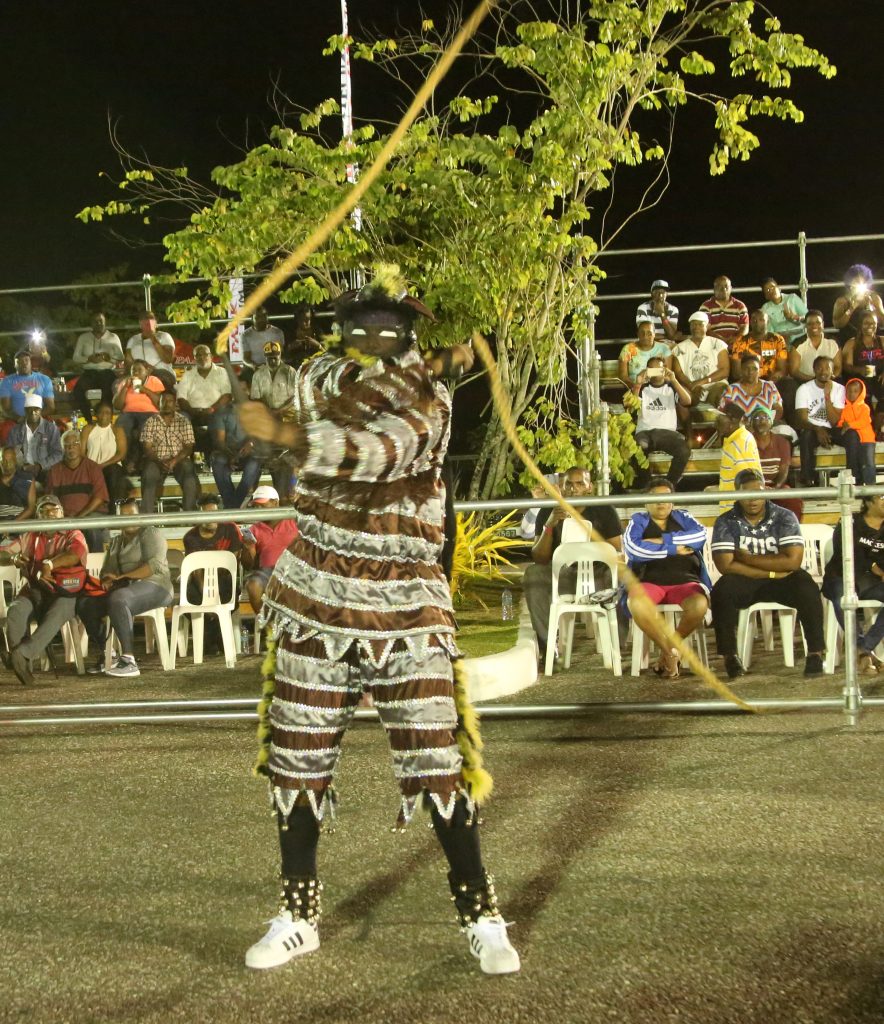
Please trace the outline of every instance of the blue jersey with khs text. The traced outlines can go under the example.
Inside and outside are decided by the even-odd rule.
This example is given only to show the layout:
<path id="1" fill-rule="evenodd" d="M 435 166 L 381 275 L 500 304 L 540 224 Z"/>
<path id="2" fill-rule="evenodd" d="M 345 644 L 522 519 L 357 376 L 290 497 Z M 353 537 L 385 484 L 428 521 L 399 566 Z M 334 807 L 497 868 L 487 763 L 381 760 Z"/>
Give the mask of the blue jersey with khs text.
<path id="1" fill-rule="evenodd" d="M 714 525 L 711 545 L 712 553 L 742 550 L 753 555 L 774 555 L 791 546 L 804 546 L 798 520 L 794 513 L 767 500 L 764 515 L 758 524 L 752 525 L 744 516 L 738 505 L 719 516 Z"/>

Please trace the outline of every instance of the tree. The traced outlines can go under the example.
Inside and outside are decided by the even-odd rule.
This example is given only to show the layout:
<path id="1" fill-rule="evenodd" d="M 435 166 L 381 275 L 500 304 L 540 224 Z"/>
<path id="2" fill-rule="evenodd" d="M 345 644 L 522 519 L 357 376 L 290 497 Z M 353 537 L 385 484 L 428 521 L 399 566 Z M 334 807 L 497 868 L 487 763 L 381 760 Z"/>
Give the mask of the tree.
<path id="1" fill-rule="evenodd" d="M 415 126 L 363 206 L 361 232 L 345 221 L 281 297 L 289 302 L 317 302 L 337 293 L 343 273 L 378 259 L 398 263 L 442 317 L 428 339 L 434 346 L 452 343 L 479 329 L 495 341 L 499 369 L 525 440 L 550 469 L 591 460 L 594 424 L 581 431 L 572 420 L 567 395 L 569 345 L 582 334 L 601 270 L 595 264 L 602 244 L 609 244 L 616 230 L 601 240 L 590 235 L 618 167 L 651 172 L 626 220 L 657 202 L 666 180 L 668 147 L 676 111 L 691 102 L 708 108 L 717 136 L 709 158 L 710 174 L 722 174 L 731 160 L 748 158 L 760 142 L 749 126 L 762 116 L 800 121 L 804 115 L 786 95 L 794 68 L 811 68 L 828 78 L 836 72 L 825 57 L 748 0 L 607 0 L 581 5 L 561 1 L 541 10 L 519 2 L 498 13 L 492 35 L 474 41 L 468 85 L 459 84 L 452 99 L 439 98 Z M 223 275 L 262 268 L 286 253 L 335 205 L 346 188 L 345 164 L 368 165 L 384 141 L 378 128 L 366 123 L 348 143 L 327 138 L 338 105 L 330 99 L 292 124 L 281 124 L 239 163 L 214 170 L 212 198 L 195 190 L 185 171 L 131 164 L 120 185 L 129 198 L 80 212 L 85 221 L 124 211 L 151 217 L 158 203 L 188 202 L 190 223 L 166 237 L 167 258 L 180 278 L 195 274 L 211 279 L 204 293 L 173 308 L 173 314 L 192 320 L 218 313 L 227 301 Z M 401 84 L 422 73 L 445 46 L 445 33 L 426 20 L 415 35 L 364 43 L 333 37 L 326 52 L 334 55 L 348 41 L 354 57 L 380 66 Z M 514 468 L 493 410 L 471 481 L 470 496 L 488 496 L 508 490 Z M 611 424 L 618 437 L 613 456 L 625 460 L 634 448 L 626 416 Z M 614 465 L 614 474 L 629 481 L 628 465 Z M 504 109 L 514 99 L 520 111 Z"/>

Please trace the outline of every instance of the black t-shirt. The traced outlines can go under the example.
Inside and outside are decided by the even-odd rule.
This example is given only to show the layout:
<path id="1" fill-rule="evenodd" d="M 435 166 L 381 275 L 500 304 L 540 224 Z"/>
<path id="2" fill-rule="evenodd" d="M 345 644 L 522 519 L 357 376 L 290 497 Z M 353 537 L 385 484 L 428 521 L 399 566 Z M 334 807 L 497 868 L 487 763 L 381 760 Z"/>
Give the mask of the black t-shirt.
<path id="1" fill-rule="evenodd" d="M 600 536 L 607 540 L 620 536 L 622 532 L 620 520 L 614 508 L 610 506 L 594 506 L 583 508 L 579 510 L 583 516 Z M 553 509 L 545 508 L 538 513 L 535 526 L 535 539 L 540 537 Z M 553 531 L 553 549 L 557 548 L 561 542 L 562 530 L 562 524 L 558 524 Z"/>
<path id="2" fill-rule="evenodd" d="M 682 584 L 701 581 L 699 569 L 699 555 L 692 551 L 690 555 L 669 555 L 668 558 L 641 563 L 637 575 L 641 581 L 662 586 L 677 586 Z M 643 539 L 653 540 L 662 538 L 664 532 L 669 533 L 678 532 L 681 528 L 670 515 L 665 526 L 663 531 L 651 518 L 643 534 Z"/>
<path id="3" fill-rule="evenodd" d="M 219 550 L 229 550 L 236 554 L 241 551 L 243 544 L 241 532 L 235 523 L 228 522 L 217 523 L 215 534 L 209 538 L 205 538 L 199 534 L 199 527 L 195 527 L 186 533 L 183 539 L 185 554 L 197 552 Z"/>

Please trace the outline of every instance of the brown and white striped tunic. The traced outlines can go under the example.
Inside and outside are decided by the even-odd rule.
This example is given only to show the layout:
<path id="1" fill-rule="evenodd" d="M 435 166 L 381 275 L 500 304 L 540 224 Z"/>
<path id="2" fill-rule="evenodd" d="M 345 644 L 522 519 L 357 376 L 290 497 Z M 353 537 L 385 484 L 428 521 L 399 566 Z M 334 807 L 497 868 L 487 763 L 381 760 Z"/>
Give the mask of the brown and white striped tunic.
<path id="1" fill-rule="evenodd" d="M 411 349 L 400 357 L 369 363 L 328 353 L 301 367 L 293 409 L 304 429 L 304 442 L 296 452 L 299 474 L 294 499 L 299 535 L 280 558 L 265 592 L 262 617 L 277 637 L 277 661 L 269 767 L 276 804 L 287 815 L 300 791 L 307 794 L 318 817 L 323 817 L 342 735 L 365 686 L 371 691 L 389 737 L 407 820 L 421 791 L 427 792 L 443 813 L 450 813 L 461 784 L 461 759 L 454 736 L 455 720 L 450 660 L 458 655 L 449 587 L 437 560 L 443 541 L 444 492 L 439 472 L 449 436 L 450 396 L 444 386 L 433 381 L 420 355 Z"/>

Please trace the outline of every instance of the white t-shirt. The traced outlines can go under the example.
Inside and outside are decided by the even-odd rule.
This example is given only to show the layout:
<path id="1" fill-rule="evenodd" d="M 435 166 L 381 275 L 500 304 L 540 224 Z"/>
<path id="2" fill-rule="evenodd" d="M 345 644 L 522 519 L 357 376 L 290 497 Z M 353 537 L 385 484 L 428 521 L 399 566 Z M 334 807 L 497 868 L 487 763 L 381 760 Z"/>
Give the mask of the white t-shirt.
<path id="1" fill-rule="evenodd" d="M 165 362 L 151 339 L 144 339 L 140 332 L 127 339 L 126 350 L 132 353 L 134 359 L 146 362 L 149 368 L 165 370 L 174 375 L 174 370 L 171 362 Z M 157 331 L 156 336 L 159 342 L 172 348 L 174 354 L 175 344 L 171 335 L 163 331 Z"/>
<path id="2" fill-rule="evenodd" d="M 657 386 L 645 384 L 640 391 L 641 409 L 637 419 L 636 433 L 656 429 L 677 430 L 677 396 L 673 387 L 668 384 Z"/>
<path id="3" fill-rule="evenodd" d="M 79 335 L 73 355 L 73 361 L 87 369 L 111 369 L 114 361 L 120 361 L 124 358 L 120 339 L 115 333 L 106 330 L 98 339 L 91 330 Z M 94 358 L 101 353 L 110 358 L 111 363 L 98 361 Z"/>
<path id="4" fill-rule="evenodd" d="M 262 365 L 267 362 L 263 349 L 268 342 L 277 342 L 282 346 L 284 342 L 283 332 L 278 328 L 269 324 L 265 330 L 260 331 L 253 327 L 247 329 L 243 334 L 242 342 L 244 357 L 254 366 Z"/>
<path id="5" fill-rule="evenodd" d="M 829 428 L 831 425 L 826 414 L 825 392 L 813 379 L 804 383 L 796 390 L 795 409 L 807 409 L 809 424 Z M 846 399 L 846 391 L 844 386 L 836 382 L 832 382 L 830 397 L 831 402 L 836 408 L 843 409 Z"/>
<path id="6" fill-rule="evenodd" d="M 201 375 L 196 367 L 188 369 L 177 384 L 176 391 L 179 398 L 185 400 L 193 409 L 200 410 L 206 409 L 216 404 L 222 395 L 231 394 L 231 387 L 227 372 L 220 365 L 214 364 L 205 378 Z"/>
<path id="7" fill-rule="evenodd" d="M 718 367 L 718 355 L 722 350 L 727 351 L 727 344 L 717 337 L 706 335 L 698 346 L 690 338 L 677 344 L 673 350 L 673 356 L 677 358 L 679 366 L 686 377 L 692 382 L 703 378 L 717 371 Z M 708 385 L 701 393 L 700 400 L 705 399 L 708 389 Z"/>

